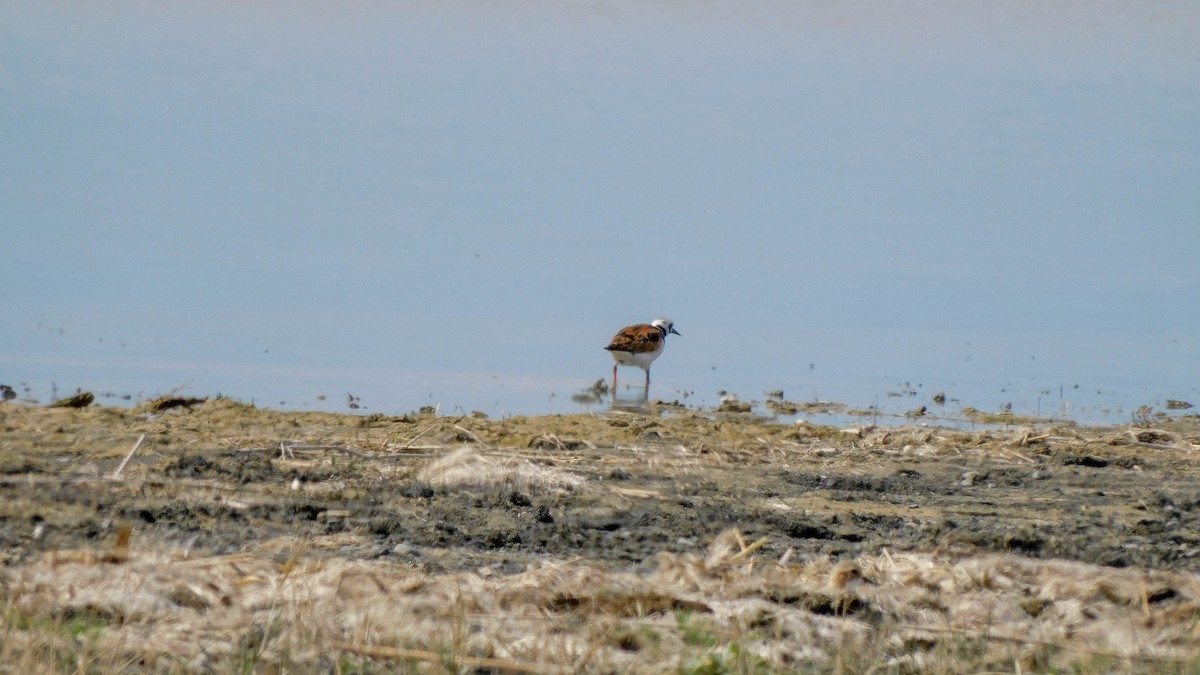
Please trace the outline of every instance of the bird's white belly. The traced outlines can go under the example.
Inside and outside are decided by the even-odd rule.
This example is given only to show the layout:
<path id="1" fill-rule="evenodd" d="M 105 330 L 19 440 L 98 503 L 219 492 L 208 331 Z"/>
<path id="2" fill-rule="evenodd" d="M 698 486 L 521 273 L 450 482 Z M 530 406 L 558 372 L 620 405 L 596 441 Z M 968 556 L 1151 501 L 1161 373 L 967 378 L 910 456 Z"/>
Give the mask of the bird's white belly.
<path id="1" fill-rule="evenodd" d="M 624 366 L 632 366 L 644 369 L 648 369 L 653 361 L 662 353 L 662 348 L 651 352 L 635 353 L 614 350 L 610 352 L 617 364 Z"/>

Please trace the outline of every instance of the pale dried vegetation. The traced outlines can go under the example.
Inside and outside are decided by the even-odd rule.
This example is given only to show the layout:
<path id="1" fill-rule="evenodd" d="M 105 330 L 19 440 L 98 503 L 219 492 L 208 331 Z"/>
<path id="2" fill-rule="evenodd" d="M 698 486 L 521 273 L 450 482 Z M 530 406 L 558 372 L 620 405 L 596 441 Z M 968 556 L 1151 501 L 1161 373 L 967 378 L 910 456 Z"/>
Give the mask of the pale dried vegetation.
<path id="1" fill-rule="evenodd" d="M 544 559 L 513 575 L 487 568 L 443 574 L 392 561 L 346 560 L 317 551 L 337 551 L 354 533 L 264 541 L 233 555 L 207 556 L 161 542 L 122 541 L 101 547 L 58 550 L 0 571 L 0 672 L 418 672 L 643 673 L 874 672 L 1196 672 L 1200 667 L 1200 584 L 1192 573 L 1098 566 L 996 553 L 887 551 L 842 561 L 794 551 L 767 553 L 766 538 L 748 542 L 735 528 L 706 543 L 703 555 L 665 552 L 637 567 L 614 567 L 582 558 Z M 764 424 L 734 428 L 686 417 L 669 425 L 644 416 L 612 416 L 599 425 L 569 418 L 541 420 L 534 432 L 520 421 L 418 417 L 402 427 L 364 423 L 368 418 L 320 414 L 276 416 L 229 403 L 209 402 L 211 415 L 232 414 L 215 437 L 201 420 L 144 414 L 123 427 L 121 439 L 64 428 L 113 411 L 27 411 L 32 422 L 13 423 L 0 455 L 32 439 L 50 454 L 74 452 L 89 460 L 127 460 L 130 433 L 152 434 L 157 448 L 206 444 L 271 453 L 281 463 L 314 461 L 309 456 L 372 455 L 381 480 L 401 474 L 439 487 L 507 486 L 532 494 L 594 489 L 636 498 L 658 496 L 615 484 L 588 484 L 572 467 L 570 452 L 549 457 L 536 448 L 612 447 L 651 463 L 664 460 L 651 449 L 681 448 L 670 469 L 702 472 L 706 463 L 767 462 L 787 454 L 819 459 L 825 453 L 891 453 L 914 457 L 982 453 L 1019 464 L 1029 461 L 1029 445 L 1052 439 L 1064 446 L 1086 439 L 1073 427 L 976 432 L 929 429 L 826 428 Z M 1197 438 L 1164 431 L 1113 429 L 1093 433 L 1114 447 L 1168 447 L 1191 454 Z M 141 480 L 137 458 L 123 471 L 81 471 L 55 480 Z"/>
<path id="2" fill-rule="evenodd" d="M 810 669 L 846 672 L 1082 671 L 1193 672 L 1198 663 L 1200 587 L 1192 574 L 1102 568 L 1073 562 L 1031 560 L 1009 555 L 882 554 L 855 560 L 863 581 L 847 588 L 831 560 L 782 561 L 763 558 L 733 530 L 713 542 L 706 557 L 664 554 L 640 570 L 609 570 L 582 560 L 546 560 L 520 574 L 504 576 L 481 571 L 436 575 L 394 564 L 309 558 L 301 541 L 285 562 L 252 553 L 193 559 L 176 550 L 130 548 L 124 552 L 61 551 L 4 574 L 4 628 L 0 659 L 10 673 L 61 670 L 96 672 L 132 668 L 160 671 L 352 671 L 396 668 L 418 672 L 457 672 L 480 669 L 508 672 L 767 672 Z"/>
<path id="3" fill-rule="evenodd" d="M 581 484 L 584 480 L 580 476 L 557 468 L 537 463 L 514 452 L 482 452 L 472 447 L 464 446 L 450 451 L 430 461 L 416 473 L 417 477 L 432 485 L 447 486 L 502 486 L 533 493 L 558 490 L 568 490 Z"/>

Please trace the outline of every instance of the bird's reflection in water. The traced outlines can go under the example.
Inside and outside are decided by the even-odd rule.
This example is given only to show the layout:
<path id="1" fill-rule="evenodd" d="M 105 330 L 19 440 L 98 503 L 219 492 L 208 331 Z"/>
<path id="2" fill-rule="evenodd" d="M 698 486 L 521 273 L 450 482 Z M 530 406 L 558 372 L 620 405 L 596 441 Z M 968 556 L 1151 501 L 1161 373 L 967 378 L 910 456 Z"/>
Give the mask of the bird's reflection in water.
<path id="1" fill-rule="evenodd" d="M 646 390 L 641 388 L 634 388 L 633 396 L 623 397 L 618 394 L 616 390 L 613 390 L 610 401 L 610 410 L 626 412 L 647 413 L 646 409 L 648 402 L 648 398 Z"/>

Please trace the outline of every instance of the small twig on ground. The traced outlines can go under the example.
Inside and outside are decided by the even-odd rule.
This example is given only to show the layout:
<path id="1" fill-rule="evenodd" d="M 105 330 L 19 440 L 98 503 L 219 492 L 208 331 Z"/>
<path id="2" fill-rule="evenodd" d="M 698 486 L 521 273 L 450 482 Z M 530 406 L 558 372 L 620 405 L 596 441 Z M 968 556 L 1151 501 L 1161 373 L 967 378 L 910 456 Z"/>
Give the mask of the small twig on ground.
<path id="1" fill-rule="evenodd" d="M 1002 451 L 997 454 L 1003 457 L 1013 459 L 1018 459 L 1029 464 L 1036 464 L 1036 460 L 1033 459 L 1014 451 Z"/>
<path id="2" fill-rule="evenodd" d="M 284 443 L 280 445 L 286 449 L 289 455 L 296 450 L 306 451 L 327 450 L 342 452 L 357 457 L 367 459 L 378 459 L 381 455 L 377 453 L 370 453 L 359 450 L 343 445 L 305 445 Z"/>
<path id="3" fill-rule="evenodd" d="M 108 482 L 114 480 L 113 475 L 99 476 L 73 476 L 35 475 L 30 473 L 11 476 L 0 476 L 0 486 L 67 485 L 78 485 Z M 194 479 L 186 479 L 146 478 L 139 486 L 144 489 L 175 488 L 190 488 L 234 493 L 245 491 L 241 485 L 231 484 L 222 484 L 216 480 Z"/>
<path id="4" fill-rule="evenodd" d="M 1138 441 L 1134 441 L 1129 444 L 1135 446 L 1153 449 L 1166 450 L 1179 450 L 1179 446 Z"/>
<path id="5" fill-rule="evenodd" d="M 1062 643 L 1012 635 L 1003 635 L 985 632 L 981 635 L 967 628 L 946 628 L 903 623 L 895 624 L 895 629 L 916 634 L 923 633 L 937 635 L 947 635 L 958 638 L 970 637 L 990 642 L 1000 642 L 1025 646 L 1061 648 Z M 1094 656 L 1100 656 L 1125 662 L 1168 663 L 1190 662 L 1192 655 L 1156 654 L 1140 652 L 1134 653 L 1089 647 L 1087 654 Z"/>
<path id="6" fill-rule="evenodd" d="M 420 448 L 430 451 L 426 452 L 386 453 L 373 453 L 360 450 L 344 445 L 326 445 L 318 444 L 312 445 L 290 444 L 285 442 L 280 444 L 281 452 L 280 460 L 284 458 L 283 453 L 292 456 L 292 451 L 319 451 L 324 450 L 342 452 L 360 458 L 373 460 L 388 459 L 399 457 L 416 457 L 437 455 L 439 448 Z"/>
<path id="7" fill-rule="evenodd" d="M 412 446 L 415 441 L 430 431 L 435 428 L 436 424 L 430 424 L 423 430 L 422 430 L 410 439 L 403 445 L 398 448 L 400 450 L 404 450 Z"/>
<path id="8" fill-rule="evenodd" d="M 111 475 L 111 478 L 116 479 L 120 479 L 122 471 L 140 447 L 146 438 L 146 434 L 143 433 L 131 449 Z"/>
<path id="9" fill-rule="evenodd" d="M 762 537 L 743 549 L 738 553 L 734 555 L 730 558 L 730 562 L 735 562 L 743 559 L 769 542 L 769 537 Z"/>
<path id="10" fill-rule="evenodd" d="M 795 554 L 795 547 L 789 547 L 780 558 L 777 564 L 781 566 L 786 566 L 791 559 Z"/>
<path id="11" fill-rule="evenodd" d="M 332 643 L 332 648 L 374 658 L 397 660 L 415 660 L 435 664 L 441 663 L 447 658 L 444 654 L 430 651 L 368 645 L 359 645 L 336 641 Z M 495 658 L 462 656 L 464 657 L 452 657 L 458 665 L 481 669 L 492 669 L 502 672 L 546 674 L 570 673 L 573 669 L 548 664 L 524 663 Z"/>
<path id="12" fill-rule="evenodd" d="M 1152 619 L 1152 613 L 1150 607 L 1149 593 L 1144 572 L 1139 582 L 1139 586 L 1141 605 L 1145 622 L 1148 626 Z"/>
<path id="13" fill-rule="evenodd" d="M 486 449 L 491 449 L 491 445 L 486 442 L 473 432 L 455 423 L 454 428 L 459 431 L 466 434 Z"/>

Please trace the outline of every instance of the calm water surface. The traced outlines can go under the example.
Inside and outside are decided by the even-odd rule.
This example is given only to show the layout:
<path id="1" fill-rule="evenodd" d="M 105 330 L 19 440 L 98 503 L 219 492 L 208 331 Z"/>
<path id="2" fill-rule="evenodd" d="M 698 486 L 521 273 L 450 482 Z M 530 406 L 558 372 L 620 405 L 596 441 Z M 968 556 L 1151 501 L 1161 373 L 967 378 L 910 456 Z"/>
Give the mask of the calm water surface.
<path id="1" fill-rule="evenodd" d="M 943 415 L 967 406 L 1088 422 L 1125 422 L 1139 406 L 1200 398 L 1200 7 L 1187 3 L 1012 2 L 993 6 L 929 1 L 873 9 L 801 3 L 696 4 L 396 3 L 4 4 L 0 14 L 0 381 L 41 402 L 83 387 L 118 403 L 175 392 L 191 396 L 227 395 L 271 407 L 346 410 L 351 395 L 366 412 L 403 413 L 429 404 L 446 413 L 480 410 L 493 416 L 586 410 L 571 396 L 611 372 L 606 340 L 621 326 L 669 315 L 681 332 L 654 367 L 651 397 L 715 407 L 723 390 L 753 401 L 776 389 L 795 401 L 829 400 L 896 414 L 924 405 Z"/>

